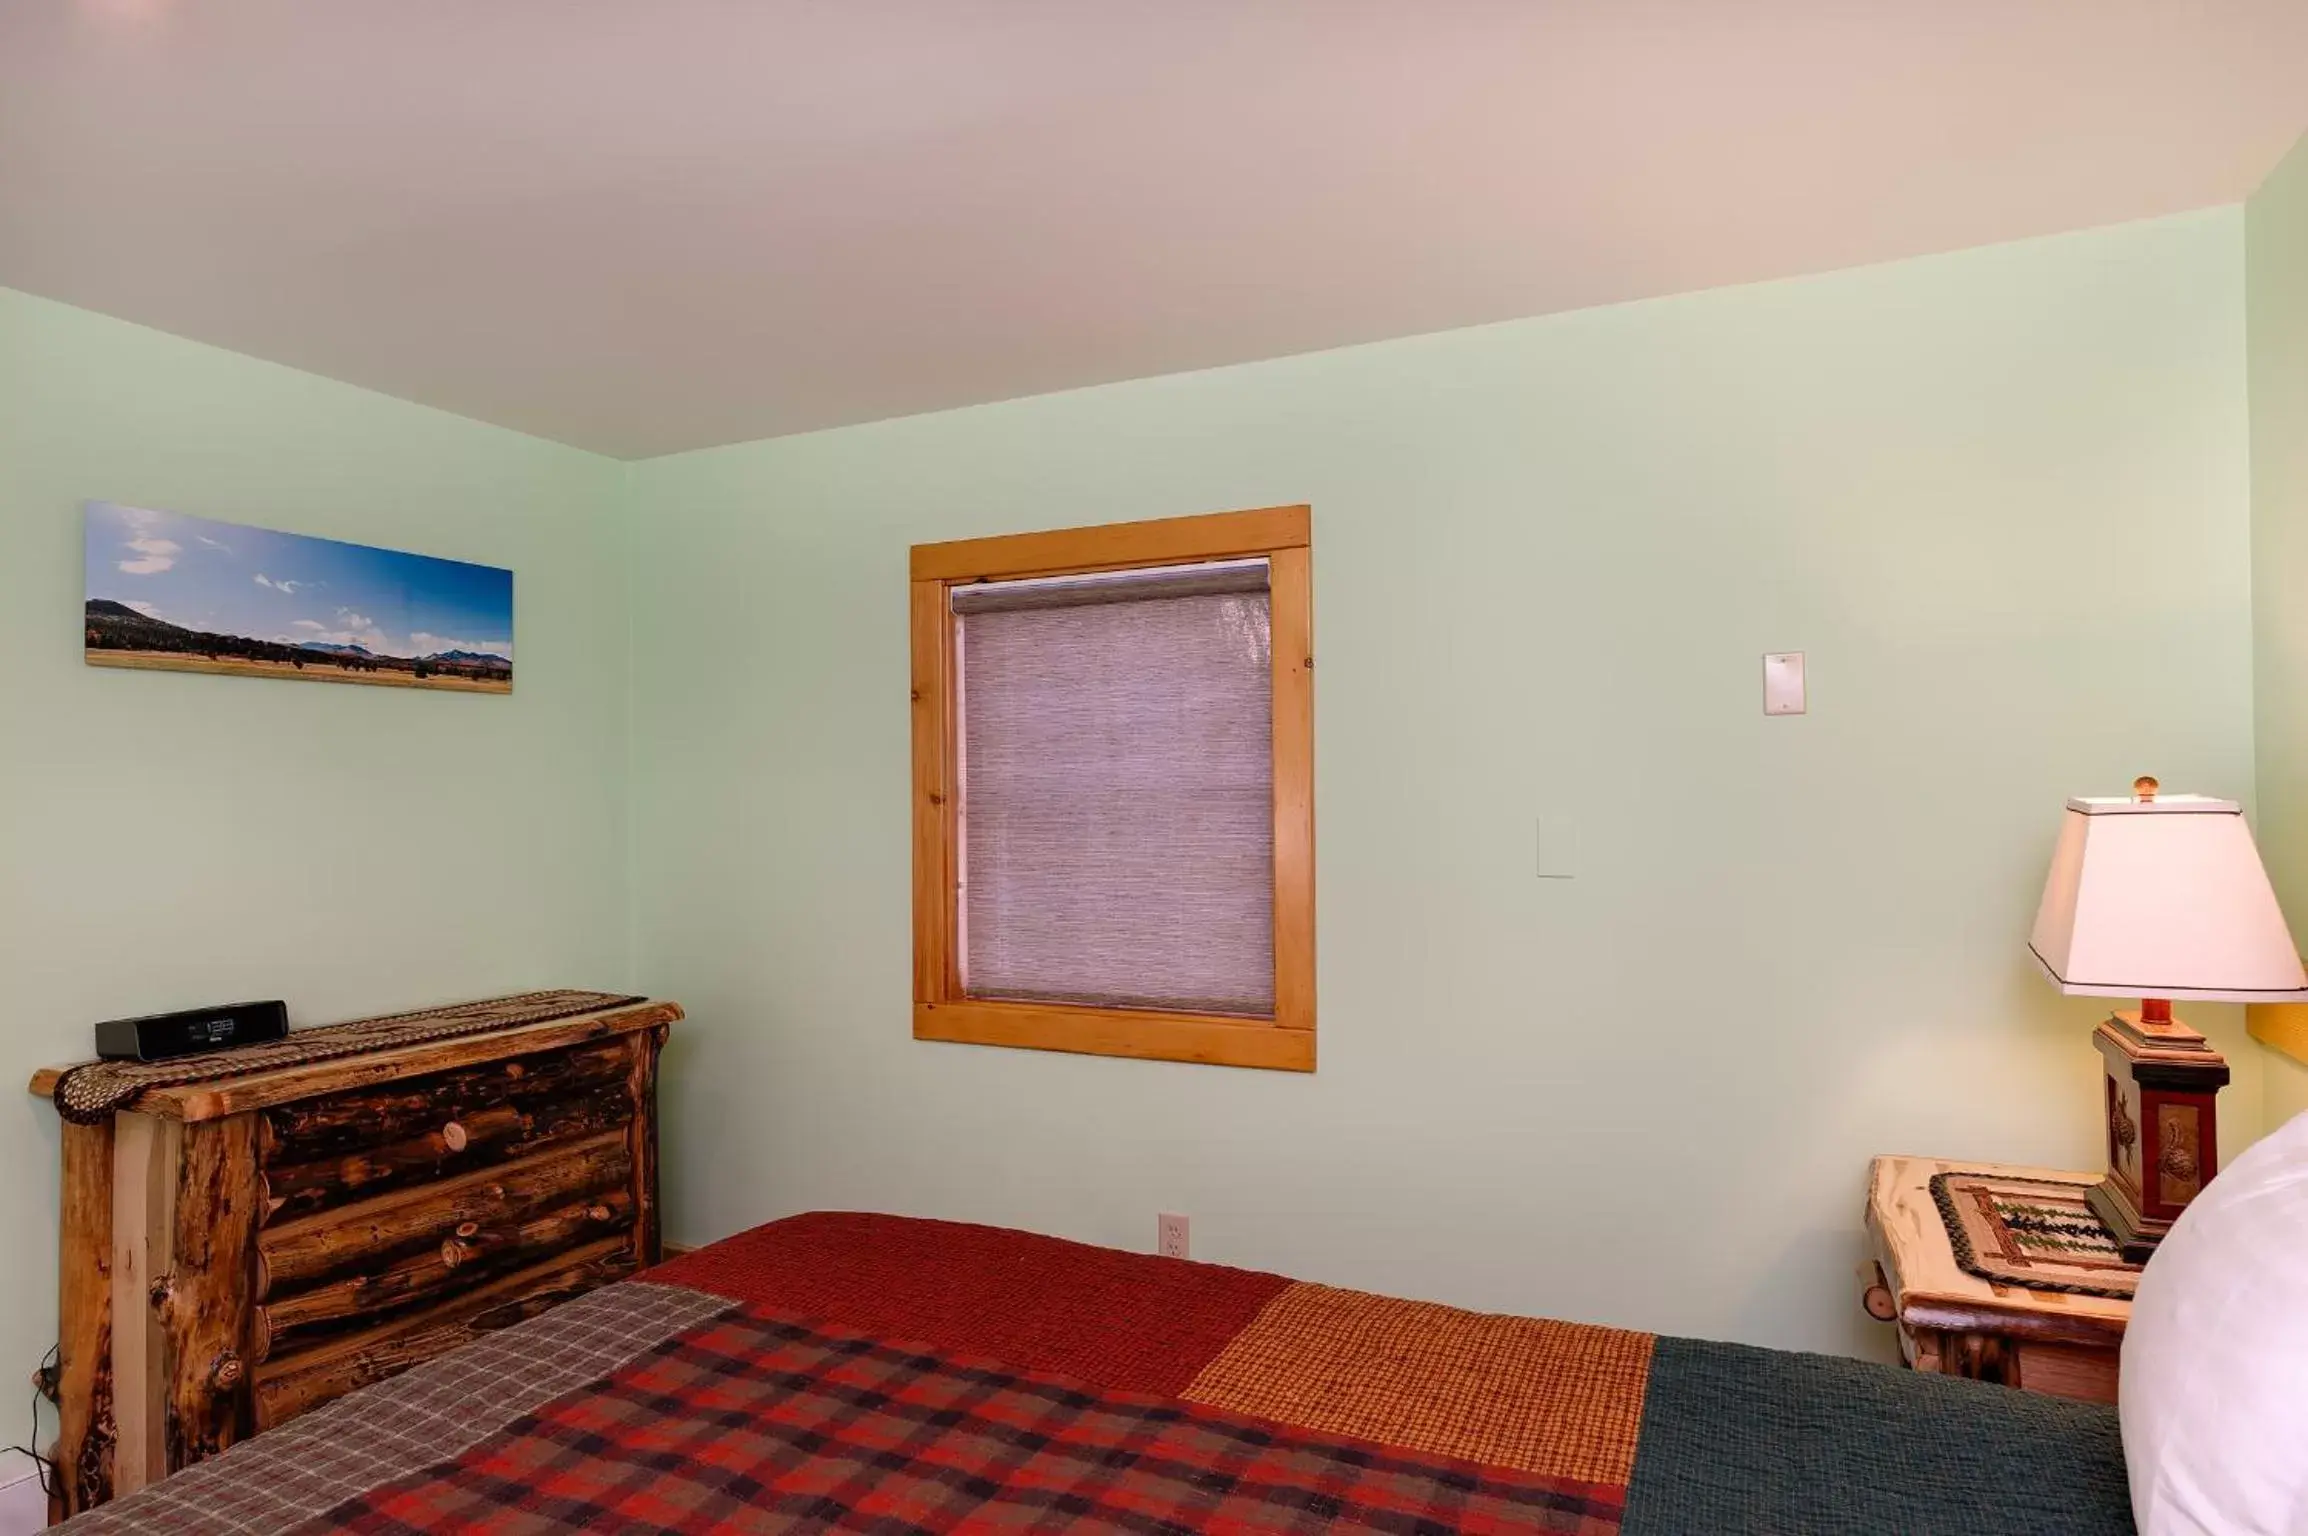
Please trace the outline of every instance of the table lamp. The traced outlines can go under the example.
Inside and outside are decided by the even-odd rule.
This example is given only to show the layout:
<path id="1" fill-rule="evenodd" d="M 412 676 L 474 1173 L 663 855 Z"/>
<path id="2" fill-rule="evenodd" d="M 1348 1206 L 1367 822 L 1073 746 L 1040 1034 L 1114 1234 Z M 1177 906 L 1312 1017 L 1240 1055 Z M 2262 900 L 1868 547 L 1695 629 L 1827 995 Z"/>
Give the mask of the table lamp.
<path id="1" fill-rule="evenodd" d="M 2156 779 L 2142 777 L 2130 797 L 2069 799 L 2030 942 L 2035 958 L 2064 994 L 2141 997 L 2139 1011 L 2118 1011 L 2099 1025 L 2094 1040 L 2104 1062 L 2108 1175 L 2088 1191 L 2088 1201 L 2130 1262 L 2143 1262 L 2216 1169 L 2216 1094 L 2229 1080 L 2229 1067 L 2202 1035 L 2171 1015 L 2172 1000 L 2291 1002 L 2308 999 L 2308 977 L 2237 803 L 2191 795 L 2159 796 Z"/>

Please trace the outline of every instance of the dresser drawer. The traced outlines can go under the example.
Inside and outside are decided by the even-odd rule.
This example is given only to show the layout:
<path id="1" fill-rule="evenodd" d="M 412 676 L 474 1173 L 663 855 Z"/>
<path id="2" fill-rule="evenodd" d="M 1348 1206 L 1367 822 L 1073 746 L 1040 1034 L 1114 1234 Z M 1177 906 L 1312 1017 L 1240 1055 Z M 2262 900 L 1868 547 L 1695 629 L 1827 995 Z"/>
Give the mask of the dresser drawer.
<path id="1" fill-rule="evenodd" d="M 293 1220 L 410 1186 L 509 1161 L 625 1124 L 635 1108 L 629 1084 L 637 1044 L 620 1040 L 459 1070 L 275 1107 L 262 1112 L 259 1139 L 262 1211 L 265 1223 Z"/>
<path id="2" fill-rule="evenodd" d="M 632 1149 L 627 1131 L 617 1127 L 504 1163 L 375 1196 L 353 1205 L 265 1225 L 258 1231 L 251 1355 L 259 1362 L 350 1328 L 368 1328 L 440 1300 L 449 1291 L 470 1291 L 498 1274 L 629 1233 L 635 1221 Z"/>
<path id="3" fill-rule="evenodd" d="M 592 1289 L 632 1275 L 642 1266 L 630 1237 L 591 1243 L 519 1270 L 380 1327 L 351 1332 L 258 1365 L 254 1373 L 253 1428 L 268 1429 L 356 1389 L 387 1378 L 489 1332 L 508 1327 Z"/>

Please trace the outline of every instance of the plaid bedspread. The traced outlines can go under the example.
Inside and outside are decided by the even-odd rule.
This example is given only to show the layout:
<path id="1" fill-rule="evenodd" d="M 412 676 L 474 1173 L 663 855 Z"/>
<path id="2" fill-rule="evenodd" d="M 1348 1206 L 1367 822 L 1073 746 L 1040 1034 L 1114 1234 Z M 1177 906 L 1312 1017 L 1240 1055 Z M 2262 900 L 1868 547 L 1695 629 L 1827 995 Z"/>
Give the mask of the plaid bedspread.
<path id="1" fill-rule="evenodd" d="M 72 1523 L 74 1533 L 739 1531 L 1534 1532 L 2129 1532 L 2112 1412 L 1846 1361 L 1464 1311 L 984 1228 L 827 1212 L 763 1227 L 587 1297 L 309 1415 Z"/>

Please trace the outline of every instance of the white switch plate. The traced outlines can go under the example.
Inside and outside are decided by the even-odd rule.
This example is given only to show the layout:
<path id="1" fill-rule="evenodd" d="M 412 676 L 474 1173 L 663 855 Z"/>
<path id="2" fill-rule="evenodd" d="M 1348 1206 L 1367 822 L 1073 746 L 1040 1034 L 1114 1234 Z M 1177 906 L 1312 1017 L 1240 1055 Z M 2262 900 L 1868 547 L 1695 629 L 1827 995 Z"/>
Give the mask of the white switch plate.
<path id="1" fill-rule="evenodd" d="M 1764 688 L 1764 712 L 1768 715 L 1798 715 L 1806 712 L 1805 656 L 1803 652 L 1767 653 L 1763 658 Z"/>

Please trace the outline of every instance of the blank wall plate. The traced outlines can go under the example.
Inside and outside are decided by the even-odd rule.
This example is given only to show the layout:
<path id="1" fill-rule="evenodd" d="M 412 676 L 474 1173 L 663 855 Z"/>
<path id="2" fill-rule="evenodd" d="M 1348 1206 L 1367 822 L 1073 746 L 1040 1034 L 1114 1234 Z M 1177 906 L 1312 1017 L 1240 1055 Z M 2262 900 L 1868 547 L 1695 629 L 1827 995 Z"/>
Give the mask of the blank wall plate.
<path id="1" fill-rule="evenodd" d="M 1570 879 L 1575 877 L 1578 860 L 1577 831 L 1575 823 L 1567 814 L 1557 813 L 1540 817 L 1537 824 L 1536 874 L 1542 879 Z"/>
<path id="2" fill-rule="evenodd" d="M 1768 653 L 1763 658 L 1764 690 L 1764 712 L 1768 715 L 1799 715 L 1807 712 L 1807 699 L 1804 652 Z"/>

